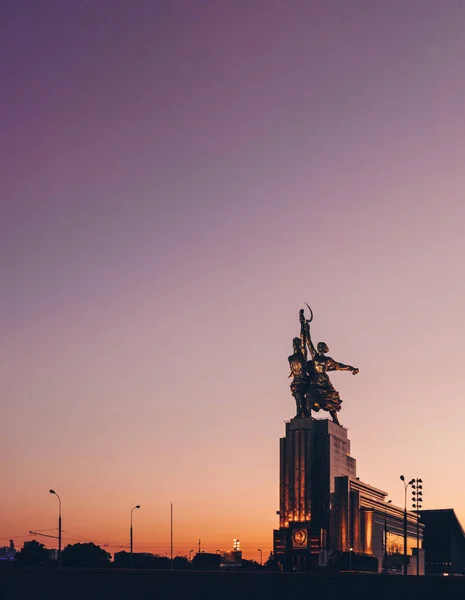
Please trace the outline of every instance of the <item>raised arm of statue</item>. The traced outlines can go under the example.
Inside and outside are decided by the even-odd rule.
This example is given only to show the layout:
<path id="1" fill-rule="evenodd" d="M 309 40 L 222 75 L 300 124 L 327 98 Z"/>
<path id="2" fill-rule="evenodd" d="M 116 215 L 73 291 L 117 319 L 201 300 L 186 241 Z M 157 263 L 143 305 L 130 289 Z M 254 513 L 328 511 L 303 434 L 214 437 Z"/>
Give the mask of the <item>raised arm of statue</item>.
<path id="1" fill-rule="evenodd" d="M 300 329 L 301 351 L 306 362 L 307 360 L 307 336 L 306 325 L 307 325 L 304 314 L 304 310 L 302 308 L 299 312 Z"/>
<path id="2" fill-rule="evenodd" d="M 359 371 L 359 369 L 349 365 L 346 365 L 342 363 L 340 363 L 329 357 L 327 357 L 327 369 L 325 370 L 332 371 L 338 370 L 341 371 L 351 371 L 355 376 Z"/>
<path id="3" fill-rule="evenodd" d="M 304 325 L 305 331 L 305 338 L 306 344 L 310 352 L 312 360 L 313 360 L 316 354 L 316 350 L 313 344 L 310 333 L 310 324 L 307 320 Z"/>

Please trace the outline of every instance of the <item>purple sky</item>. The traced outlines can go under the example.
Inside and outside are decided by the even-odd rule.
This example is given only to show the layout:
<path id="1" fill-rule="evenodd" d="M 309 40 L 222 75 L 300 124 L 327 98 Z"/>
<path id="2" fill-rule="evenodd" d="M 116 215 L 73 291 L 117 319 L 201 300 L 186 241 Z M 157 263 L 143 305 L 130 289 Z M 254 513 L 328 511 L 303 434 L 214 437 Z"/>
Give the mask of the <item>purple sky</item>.
<path id="1" fill-rule="evenodd" d="M 236 536 L 253 558 L 258 547 L 270 550 L 278 503 L 278 440 L 296 408 L 289 390 L 287 357 L 298 329 L 298 312 L 306 300 L 314 308 L 314 341 L 326 340 L 335 359 L 360 367 L 360 375 L 336 374 L 331 379 L 344 400 L 341 422 L 348 428 L 360 478 L 388 492 L 395 503 L 403 505 L 401 475 L 424 478 L 424 508 L 454 508 L 465 524 L 465 483 L 459 475 L 463 470 L 465 279 L 463 275 L 465 206 L 465 4 L 458 0 L 346 0 L 184 0 L 3 0 L 0 7 L 0 183 L 1 368 L 2 414 L 0 436 L 4 450 L 3 488 L 10 491 L 0 497 L 0 539 L 14 536 L 19 546 L 31 528 L 56 528 L 55 506 L 47 491 L 52 486 L 63 498 L 65 530 L 101 542 L 126 543 L 129 510 L 138 503 L 139 548 L 165 553 L 169 538 L 169 501 L 175 503 L 177 552 L 186 553 L 201 537 L 207 549 L 228 548 Z"/>

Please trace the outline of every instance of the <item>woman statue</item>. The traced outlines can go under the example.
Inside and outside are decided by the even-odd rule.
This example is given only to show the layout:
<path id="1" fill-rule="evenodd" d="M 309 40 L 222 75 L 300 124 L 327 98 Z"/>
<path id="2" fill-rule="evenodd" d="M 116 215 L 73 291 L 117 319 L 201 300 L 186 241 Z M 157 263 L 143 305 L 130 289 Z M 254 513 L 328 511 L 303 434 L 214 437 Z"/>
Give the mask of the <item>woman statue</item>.
<path id="1" fill-rule="evenodd" d="M 359 372 L 359 369 L 342 363 L 337 362 L 325 354 L 330 350 L 325 342 L 319 342 L 316 350 L 313 344 L 310 334 L 310 321 L 306 321 L 304 326 L 305 332 L 305 341 L 313 360 L 307 362 L 307 370 L 310 379 L 306 394 L 306 402 L 308 414 L 310 414 L 310 409 L 317 411 L 322 409 L 330 412 L 333 422 L 340 425 L 337 415 L 341 408 L 342 401 L 338 393 L 332 385 L 327 374 L 328 371 L 351 371 L 354 376 Z"/>

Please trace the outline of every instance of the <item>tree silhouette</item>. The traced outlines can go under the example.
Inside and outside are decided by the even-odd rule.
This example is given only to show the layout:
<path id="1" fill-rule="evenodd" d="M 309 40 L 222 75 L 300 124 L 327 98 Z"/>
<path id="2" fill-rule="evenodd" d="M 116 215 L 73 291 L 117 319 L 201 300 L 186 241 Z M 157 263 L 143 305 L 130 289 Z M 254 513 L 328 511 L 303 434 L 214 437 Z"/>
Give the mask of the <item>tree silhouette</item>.
<path id="1" fill-rule="evenodd" d="M 104 567 L 109 565 L 111 560 L 111 554 L 102 549 L 101 547 L 91 542 L 87 543 L 78 543 L 71 545 L 67 545 L 62 552 L 62 562 L 63 566 L 80 567 Z"/>
<path id="2" fill-rule="evenodd" d="M 261 570 L 265 568 L 256 561 L 254 560 L 242 559 L 241 564 L 241 569 L 244 570 Z"/>
<path id="3" fill-rule="evenodd" d="M 279 567 L 278 562 L 273 552 L 270 552 L 270 554 L 264 565 L 265 569 L 272 571 L 279 571 Z"/>
<path id="4" fill-rule="evenodd" d="M 15 561 L 22 566 L 37 566 L 49 562 L 49 551 L 45 548 L 44 544 L 40 543 L 36 540 L 32 540 L 24 543 L 23 548 L 15 555 Z"/>
<path id="5" fill-rule="evenodd" d="M 136 569 L 170 569 L 170 561 L 169 557 L 148 553 L 134 553 L 133 556 L 132 566 Z M 115 553 L 114 558 L 114 562 L 113 564 L 115 568 L 130 568 L 131 564 L 130 557 L 130 553 L 124 551 Z M 173 561 L 173 568 L 178 569 L 188 568 L 190 564 L 186 557 L 176 557 Z"/>
<path id="6" fill-rule="evenodd" d="M 175 556 L 173 560 L 173 568 L 179 570 L 188 570 L 191 568 L 191 564 L 187 557 L 183 556 Z"/>

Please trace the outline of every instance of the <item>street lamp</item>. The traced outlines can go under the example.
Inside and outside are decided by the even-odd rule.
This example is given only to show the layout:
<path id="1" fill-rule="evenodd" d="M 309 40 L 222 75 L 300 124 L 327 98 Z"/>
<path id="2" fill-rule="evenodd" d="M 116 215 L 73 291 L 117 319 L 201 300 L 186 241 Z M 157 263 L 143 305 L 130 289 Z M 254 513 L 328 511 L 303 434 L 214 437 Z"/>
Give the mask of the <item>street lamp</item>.
<path id="1" fill-rule="evenodd" d="M 170 506 L 170 568 L 172 569 L 174 568 L 173 561 L 173 504 L 171 501 Z"/>
<path id="2" fill-rule="evenodd" d="M 400 474 L 400 478 L 404 485 L 405 498 L 404 501 L 404 555 L 403 574 L 407 576 L 407 491 L 408 487 L 413 485 L 415 483 L 415 479 L 412 479 L 407 483 L 404 476 Z"/>
<path id="3" fill-rule="evenodd" d="M 422 479 L 417 478 L 412 486 L 412 506 L 417 512 L 417 571 L 416 573 L 419 577 L 419 524 L 421 505 L 423 500 L 422 495 Z"/>
<path id="4" fill-rule="evenodd" d="M 392 501 L 393 500 L 389 500 L 385 503 L 384 516 L 384 572 L 387 573 L 387 505 L 391 503 Z"/>
<path id="5" fill-rule="evenodd" d="M 61 567 L 61 558 L 62 536 L 62 520 L 61 501 L 60 496 L 52 489 L 50 489 L 49 492 L 57 496 L 59 503 L 59 508 L 58 531 L 58 566 Z"/>
<path id="6" fill-rule="evenodd" d="M 258 549 L 258 551 L 260 554 L 260 566 L 262 566 L 262 549 Z"/>
<path id="7" fill-rule="evenodd" d="M 133 516 L 133 511 L 140 508 L 140 505 L 137 505 L 131 509 L 130 516 L 130 564 L 131 570 L 133 567 L 133 524 L 132 520 Z"/>
<path id="8" fill-rule="evenodd" d="M 352 557 L 353 547 L 350 547 L 349 550 L 349 571 L 352 571 Z"/>

